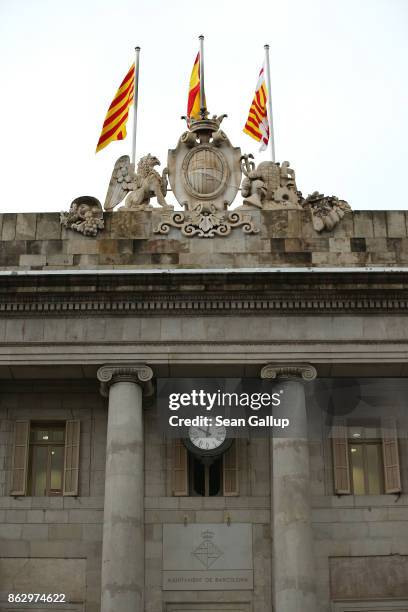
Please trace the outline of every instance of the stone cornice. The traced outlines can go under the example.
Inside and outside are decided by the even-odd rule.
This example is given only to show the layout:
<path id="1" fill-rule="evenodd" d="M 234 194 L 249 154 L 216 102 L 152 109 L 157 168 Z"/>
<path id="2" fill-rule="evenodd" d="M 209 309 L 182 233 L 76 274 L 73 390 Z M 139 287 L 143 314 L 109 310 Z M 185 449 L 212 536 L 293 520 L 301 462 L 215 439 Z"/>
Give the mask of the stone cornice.
<path id="1" fill-rule="evenodd" d="M 304 313 L 316 314 L 327 313 L 400 313 L 408 311 L 408 274 L 402 272 L 354 273 L 335 274 L 325 273 L 262 273 L 206 274 L 199 271 L 182 275 L 162 274 L 153 275 L 148 273 L 135 276 L 127 274 L 101 277 L 90 275 L 86 277 L 73 274 L 55 277 L 9 277 L 0 279 L 0 315 L 15 316 L 39 315 L 72 316 L 108 314 L 131 315 L 145 313 L 151 315 L 243 314 Z"/>
<path id="2" fill-rule="evenodd" d="M 100 367 L 97 372 L 97 377 L 101 384 L 100 389 L 102 395 L 106 397 L 108 396 L 109 386 L 118 382 L 132 382 L 141 385 L 146 395 L 150 395 L 152 392 L 152 385 L 153 371 L 147 364 L 130 363 L 126 364 L 106 364 Z"/>

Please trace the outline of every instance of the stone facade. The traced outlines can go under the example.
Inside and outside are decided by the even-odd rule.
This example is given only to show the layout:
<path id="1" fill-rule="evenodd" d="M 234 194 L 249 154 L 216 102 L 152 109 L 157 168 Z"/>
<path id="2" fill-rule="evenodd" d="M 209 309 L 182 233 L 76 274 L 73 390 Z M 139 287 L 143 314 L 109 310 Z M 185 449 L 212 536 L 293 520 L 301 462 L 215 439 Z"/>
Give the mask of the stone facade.
<path id="1" fill-rule="evenodd" d="M 238 229 L 226 236 L 193 240 L 181 235 L 178 230 L 172 228 L 167 236 L 153 233 L 158 213 L 156 209 L 144 211 L 130 211 L 122 210 L 117 213 L 104 213 L 105 227 L 96 237 L 82 235 L 61 226 L 59 213 L 21 214 L 0 214 L 0 267 L 4 270 L 65 270 L 85 268 L 93 269 L 182 268 L 226 268 L 306 267 L 405 266 L 408 262 L 408 213 L 401 211 L 359 211 L 347 214 L 333 230 L 317 233 L 313 227 L 311 215 L 308 210 L 251 210 L 251 214 L 259 233 L 246 235 Z"/>
<path id="2" fill-rule="evenodd" d="M 159 433 L 155 395 L 143 399 L 137 390 L 148 384 L 127 371 L 122 396 L 116 383 L 102 395 L 97 374 L 103 364 L 119 369 L 145 363 L 156 377 L 189 376 L 259 376 L 266 363 L 313 364 L 318 379 L 350 376 L 408 378 L 408 267 L 408 212 L 361 211 L 346 215 L 334 229 L 317 234 L 307 210 L 251 210 L 258 233 L 247 235 L 237 229 L 225 237 L 187 238 L 174 228 L 165 236 L 153 234 L 154 210 L 104 213 L 104 227 L 94 238 L 61 227 L 58 213 L 0 215 L 0 612 L 12 610 L 5 597 L 6 590 L 66 590 L 69 604 L 57 609 L 90 612 L 113 610 L 107 598 L 101 609 L 101 592 L 109 591 L 110 572 L 101 575 L 102 562 L 114 558 L 106 546 L 118 514 L 123 524 L 122 538 L 143 535 L 131 560 L 135 565 L 134 592 L 143 593 L 129 606 L 121 600 L 114 612 L 287 612 L 310 610 L 407 609 L 408 527 L 408 448 L 405 430 L 400 440 L 402 495 L 335 496 L 330 441 L 324 436 L 324 414 L 309 397 L 307 404 L 307 436 L 302 434 L 302 481 L 310 494 L 304 515 L 311 529 L 299 533 L 298 519 L 276 511 L 285 474 L 274 461 L 280 453 L 267 439 L 252 437 L 238 441 L 239 495 L 232 497 L 173 497 L 170 443 Z M 162 585 L 163 524 L 252 524 L 254 590 L 164 591 Z M 78 496 L 36 497 L 10 496 L 14 425 L 17 420 L 52 421 L 81 420 Z M 133 489 L 132 527 L 126 526 L 120 496 L 112 510 L 104 502 L 105 485 L 126 472 L 126 465 L 107 466 L 114 455 L 115 428 L 108 430 L 108 413 L 130 401 L 141 408 L 137 424 L 129 411 L 128 427 L 138 432 L 138 446 L 132 447 L 132 463 L 143 468 L 144 499 Z M 297 533 L 297 542 L 305 542 L 314 574 L 294 573 L 293 581 L 301 574 L 314 596 L 302 598 L 302 608 L 290 601 L 286 610 L 276 596 L 288 597 L 282 574 L 273 569 L 273 555 L 285 555 L 285 542 L 275 534 L 283 525 Z M 367 607 L 369 599 L 389 602 L 389 608 Z M 354 600 L 362 602 L 361 607 L 346 607 Z"/>

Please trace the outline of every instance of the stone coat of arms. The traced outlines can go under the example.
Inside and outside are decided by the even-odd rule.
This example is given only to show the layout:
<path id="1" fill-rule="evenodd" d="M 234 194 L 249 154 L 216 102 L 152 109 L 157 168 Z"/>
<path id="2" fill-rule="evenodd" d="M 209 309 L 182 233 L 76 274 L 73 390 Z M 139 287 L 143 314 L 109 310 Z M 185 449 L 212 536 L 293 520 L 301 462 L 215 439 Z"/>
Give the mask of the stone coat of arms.
<path id="1" fill-rule="evenodd" d="M 253 233 L 257 231 L 252 223 L 251 214 L 228 210 L 229 205 L 233 202 L 239 190 L 242 176 L 241 163 L 241 152 L 239 147 L 233 147 L 227 136 L 219 127 L 225 115 L 209 118 L 205 112 L 201 118 L 191 123 L 188 130 L 182 134 L 175 149 L 168 151 L 168 174 L 171 187 L 175 197 L 185 212 L 162 211 L 155 232 L 164 234 L 168 233 L 171 226 L 181 229 L 183 234 L 189 236 L 210 237 L 229 234 L 233 227 L 242 226 L 245 233 Z"/>

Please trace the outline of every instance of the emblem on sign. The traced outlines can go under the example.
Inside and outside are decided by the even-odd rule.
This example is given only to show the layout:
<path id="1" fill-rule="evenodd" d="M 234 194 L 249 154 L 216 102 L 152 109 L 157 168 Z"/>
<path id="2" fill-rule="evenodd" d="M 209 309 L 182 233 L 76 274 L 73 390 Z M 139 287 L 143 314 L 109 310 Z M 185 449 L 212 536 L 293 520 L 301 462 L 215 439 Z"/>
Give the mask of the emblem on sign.
<path id="1" fill-rule="evenodd" d="M 193 556 L 197 558 L 207 571 L 224 553 L 212 542 L 215 533 L 208 530 L 202 533 L 203 540 L 200 544 L 192 553 Z"/>

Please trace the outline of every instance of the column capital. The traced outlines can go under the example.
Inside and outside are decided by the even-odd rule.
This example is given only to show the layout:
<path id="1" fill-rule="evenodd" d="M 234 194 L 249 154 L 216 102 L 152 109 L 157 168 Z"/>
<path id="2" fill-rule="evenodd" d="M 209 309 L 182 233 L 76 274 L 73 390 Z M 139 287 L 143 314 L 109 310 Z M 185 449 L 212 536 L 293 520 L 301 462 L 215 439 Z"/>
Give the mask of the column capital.
<path id="1" fill-rule="evenodd" d="M 132 382 L 139 385 L 143 388 L 145 395 L 152 395 L 153 388 L 151 380 L 153 376 L 153 370 L 147 364 L 141 363 L 123 363 L 121 364 L 106 364 L 100 367 L 97 372 L 97 377 L 101 384 L 100 389 L 102 395 L 107 397 L 109 392 L 109 387 L 116 382 Z"/>
<path id="2" fill-rule="evenodd" d="M 261 369 L 260 376 L 262 379 L 289 380 L 294 380 L 299 379 L 302 381 L 313 381 L 317 376 L 316 368 L 312 365 L 307 363 L 295 363 L 270 363 L 266 365 Z"/>

